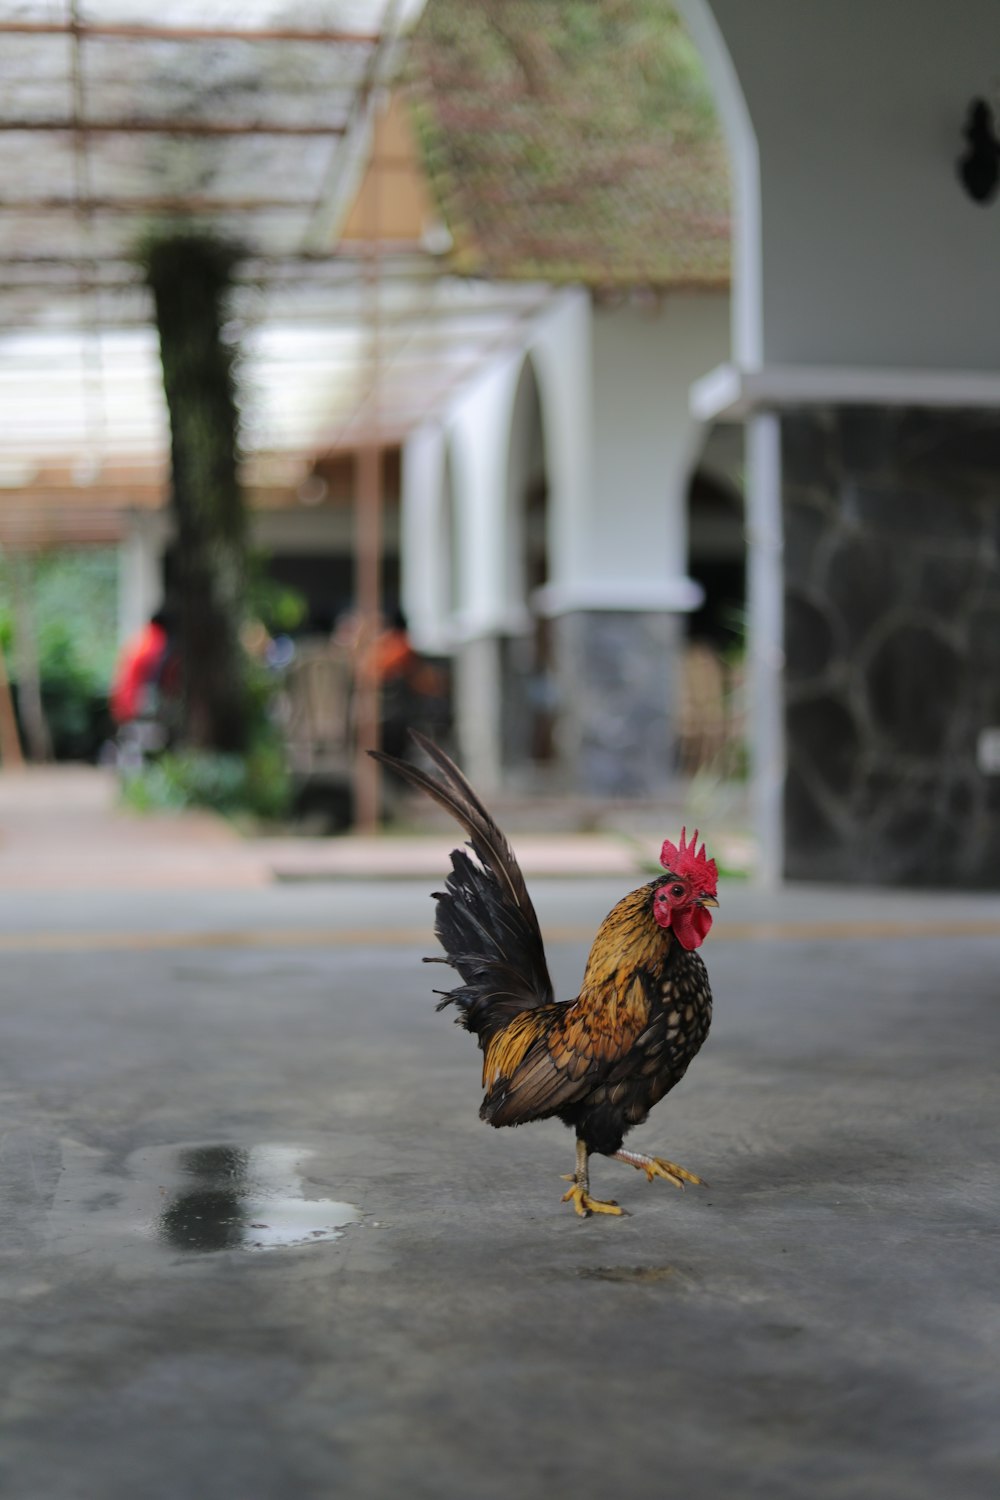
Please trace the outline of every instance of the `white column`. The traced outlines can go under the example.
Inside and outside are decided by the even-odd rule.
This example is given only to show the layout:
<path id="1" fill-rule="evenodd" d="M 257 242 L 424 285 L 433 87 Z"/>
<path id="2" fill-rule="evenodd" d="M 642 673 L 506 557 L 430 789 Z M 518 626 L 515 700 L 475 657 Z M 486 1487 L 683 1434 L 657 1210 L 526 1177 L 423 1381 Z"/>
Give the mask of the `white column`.
<path id="1" fill-rule="evenodd" d="M 500 782 L 501 752 L 499 641 L 507 616 L 505 530 L 506 480 L 511 412 L 522 355 L 518 350 L 491 367 L 459 400 L 449 416 L 447 437 L 450 444 L 455 501 L 457 604 L 455 616 L 455 717 L 459 748 L 469 777 L 484 795 L 495 791 Z"/>
<path id="2" fill-rule="evenodd" d="M 403 446 L 401 489 L 401 595 L 411 637 L 417 649 L 435 654 L 446 651 L 451 637 L 451 549 L 456 541 L 450 534 L 445 489 L 446 467 L 446 442 L 441 426 L 428 424 L 411 435 Z"/>
<path id="3" fill-rule="evenodd" d="M 162 525 L 158 516 L 145 512 L 132 512 L 128 515 L 126 533 L 119 546 L 118 612 L 118 632 L 120 641 L 126 640 L 145 624 L 162 602 Z"/>
<path id="4" fill-rule="evenodd" d="M 785 772 L 783 705 L 783 535 L 781 501 L 780 417 L 773 413 L 757 413 L 747 423 L 748 639 L 748 726 L 752 767 L 751 806 L 758 847 L 756 874 L 759 884 L 772 888 L 781 883 L 783 844 L 783 792 Z"/>
<path id="5" fill-rule="evenodd" d="M 499 635 L 489 634 L 464 640 L 455 650 L 453 679 L 455 732 L 462 761 L 470 780 L 482 795 L 488 797 L 496 793 L 501 783 L 501 681 Z"/>
<path id="6" fill-rule="evenodd" d="M 520 350 L 498 361 L 466 392 L 453 409 L 448 425 L 453 461 L 457 527 L 458 627 L 468 637 L 502 629 L 507 608 L 505 534 L 506 510 L 506 481 L 511 412 L 522 356 Z"/>

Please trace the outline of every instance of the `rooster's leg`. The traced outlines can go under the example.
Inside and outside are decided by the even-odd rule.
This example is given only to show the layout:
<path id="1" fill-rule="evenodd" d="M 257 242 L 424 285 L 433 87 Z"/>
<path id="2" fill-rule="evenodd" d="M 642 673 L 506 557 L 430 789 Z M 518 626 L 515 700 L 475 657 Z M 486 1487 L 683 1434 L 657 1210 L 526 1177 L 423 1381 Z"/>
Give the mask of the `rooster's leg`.
<path id="1" fill-rule="evenodd" d="M 624 1212 L 615 1201 L 603 1201 L 592 1198 L 589 1189 L 589 1153 L 585 1142 L 578 1138 L 576 1145 L 576 1172 L 564 1178 L 573 1185 L 564 1195 L 562 1201 L 572 1201 L 576 1212 L 579 1216 L 586 1217 L 595 1212 L 621 1216 Z"/>
<path id="2" fill-rule="evenodd" d="M 672 1162 L 637 1152 L 622 1149 L 615 1153 L 615 1158 L 640 1170 L 645 1170 L 649 1182 L 659 1177 L 682 1189 L 686 1182 L 702 1186 L 707 1186 L 703 1179 Z"/>

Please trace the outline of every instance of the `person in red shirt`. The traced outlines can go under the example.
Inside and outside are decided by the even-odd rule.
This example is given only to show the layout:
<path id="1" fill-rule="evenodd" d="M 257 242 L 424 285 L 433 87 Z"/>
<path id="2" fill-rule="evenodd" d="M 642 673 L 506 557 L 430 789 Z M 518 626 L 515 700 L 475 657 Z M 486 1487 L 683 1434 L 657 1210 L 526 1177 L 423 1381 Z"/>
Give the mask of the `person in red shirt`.
<path id="1" fill-rule="evenodd" d="M 113 719 L 120 727 L 150 712 L 151 690 L 159 686 L 170 645 L 167 615 L 164 611 L 158 611 L 124 647 L 117 664 L 110 693 L 109 704 Z"/>

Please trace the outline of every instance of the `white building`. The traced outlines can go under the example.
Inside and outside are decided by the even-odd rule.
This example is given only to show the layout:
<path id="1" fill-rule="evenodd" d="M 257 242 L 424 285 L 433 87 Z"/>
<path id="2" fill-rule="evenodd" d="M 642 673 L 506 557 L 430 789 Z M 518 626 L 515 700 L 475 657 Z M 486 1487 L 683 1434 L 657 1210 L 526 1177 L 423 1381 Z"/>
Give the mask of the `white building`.
<path id="1" fill-rule="evenodd" d="M 708 426 L 692 414 L 688 392 L 699 375 L 729 357 L 727 174 L 707 87 L 684 31 L 662 7 L 635 5 L 626 25 L 620 12 L 595 10 L 595 29 L 584 41 L 546 10 L 544 48 L 522 10 L 510 35 L 454 0 L 431 0 L 411 44 L 409 99 L 451 269 L 499 282 L 531 278 L 553 287 L 543 307 L 511 329 L 495 357 L 404 440 L 402 473 L 403 600 L 418 646 L 454 655 L 458 738 L 465 764 L 478 785 L 488 790 L 547 762 L 556 788 L 599 796 L 647 796 L 660 792 L 676 769 L 677 679 L 687 615 L 705 596 L 689 567 L 689 493 L 696 468 L 716 464 L 718 486 L 734 493 L 731 560 L 743 561 L 738 498 L 739 445 L 720 441 L 704 456 Z"/>

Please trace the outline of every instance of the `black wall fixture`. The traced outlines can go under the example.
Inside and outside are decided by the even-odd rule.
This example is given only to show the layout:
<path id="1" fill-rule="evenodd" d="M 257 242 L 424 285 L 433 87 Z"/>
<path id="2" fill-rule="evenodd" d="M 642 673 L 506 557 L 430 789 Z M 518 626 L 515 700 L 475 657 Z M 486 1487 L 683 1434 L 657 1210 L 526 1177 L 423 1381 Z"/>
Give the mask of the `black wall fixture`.
<path id="1" fill-rule="evenodd" d="M 978 98 L 971 102 L 963 132 L 968 143 L 967 150 L 958 163 L 960 177 L 970 197 L 978 203 L 986 204 L 996 196 L 1000 175 L 1000 141 L 997 137 L 993 112 L 985 100 Z"/>

